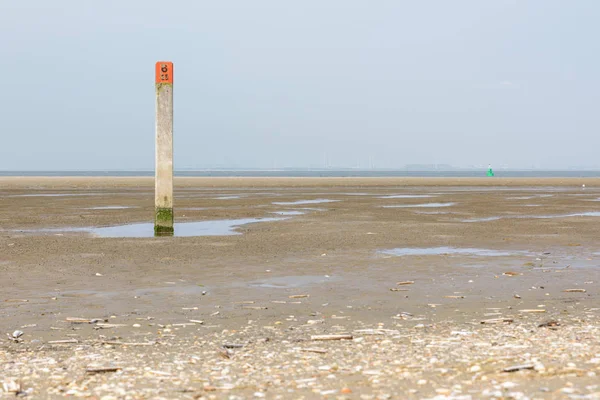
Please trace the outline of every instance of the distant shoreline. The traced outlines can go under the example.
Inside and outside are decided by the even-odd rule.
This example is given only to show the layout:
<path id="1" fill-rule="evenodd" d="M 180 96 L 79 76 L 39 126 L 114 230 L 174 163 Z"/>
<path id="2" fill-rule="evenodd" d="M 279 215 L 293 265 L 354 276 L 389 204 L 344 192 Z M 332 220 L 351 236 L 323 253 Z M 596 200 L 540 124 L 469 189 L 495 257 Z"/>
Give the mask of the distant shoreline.
<path id="1" fill-rule="evenodd" d="M 312 170 L 306 169 L 208 169 L 204 170 L 175 170 L 175 177 L 233 177 L 266 178 L 272 177 L 283 178 L 296 178 L 300 177 L 311 178 L 396 178 L 406 177 L 423 178 L 486 178 L 486 170 L 420 170 L 350 169 L 316 169 Z M 154 177 L 154 171 L 150 170 L 139 171 L 133 170 L 111 171 L 0 171 L 0 177 Z M 495 170 L 496 178 L 600 178 L 600 170 Z"/>
<path id="2" fill-rule="evenodd" d="M 390 188 L 415 187 L 487 187 L 491 188 L 514 187 L 568 187 L 580 190 L 583 183 L 589 188 L 600 186 L 600 177 L 436 177 L 175 177 L 175 190 L 185 188 L 252 188 L 341 187 L 351 188 L 370 187 L 386 187 Z M 48 189 L 61 190 L 83 190 L 105 188 L 144 188 L 150 191 L 154 186 L 154 177 L 100 176 L 0 176 L 0 190 L 44 190 Z"/>

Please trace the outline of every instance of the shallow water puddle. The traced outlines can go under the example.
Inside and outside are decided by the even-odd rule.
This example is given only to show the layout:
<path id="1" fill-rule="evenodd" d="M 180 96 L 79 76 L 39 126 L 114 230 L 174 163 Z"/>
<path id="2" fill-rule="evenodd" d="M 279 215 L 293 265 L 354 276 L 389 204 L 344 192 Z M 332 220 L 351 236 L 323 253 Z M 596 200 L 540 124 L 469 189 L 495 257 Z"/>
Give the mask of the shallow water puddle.
<path id="1" fill-rule="evenodd" d="M 398 248 L 380 251 L 379 253 L 397 256 L 409 256 L 440 255 L 459 255 L 482 256 L 508 256 L 520 254 L 525 254 L 525 253 L 516 251 L 512 252 L 503 251 L 486 249 L 470 248 L 442 247 L 431 247 L 429 248 Z"/>
<path id="2" fill-rule="evenodd" d="M 471 223 L 474 222 L 480 222 L 493 221 L 503 219 L 554 219 L 558 218 L 581 217 L 600 217 L 600 212 L 583 212 L 579 213 L 562 214 L 552 215 L 529 215 L 507 216 L 496 216 L 480 218 L 468 219 L 461 220 L 461 222 Z"/>
<path id="3" fill-rule="evenodd" d="M 288 218 L 247 218 L 243 219 L 202 221 L 194 222 L 175 223 L 173 236 L 178 237 L 217 236 L 238 235 L 242 233 L 234 231 L 237 227 L 248 224 L 262 222 L 271 222 L 284 220 Z M 28 230 L 19 230 L 19 232 L 44 233 L 51 232 L 82 232 L 89 233 L 96 236 L 106 238 L 141 238 L 154 237 L 154 223 L 135 223 L 125 225 L 104 227 L 60 228 Z"/>
<path id="4" fill-rule="evenodd" d="M 551 194 L 536 194 L 538 195 L 520 196 L 512 197 L 508 197 L 505 199 L 512 200 L 528 200 L 538 198 L 545 198 L 552 197 L 555 195 Z"/>
<path id="5" fill-rule="evenodd" d="M 381 206 L 384 208 L 428 208 L 445 207 L 449 207 L 454 205 L 457 204 L 453 202 L 449 202 L 447 203 L 425 203 L 421 204 L 401 205 L 389 205 Z"/>
<path id="6" fill-rule="evenodd" d="M 478 218 L 470 219 L 466 219 L 460 221 L 462 222 L 470 223 L 477 222 L 482 222 L 499 220 L 503 218 L 505 218 L 501 216 L 494 216 L 490 217 Z"/>
<path id="7" fill-rule="evenodd" d="M 242 225 L 260 222 L 269 222 L 282 220 L 284 218 L 244 218 L 246 219 L 226 220 L 218 220 L 180 223 L 175 223 L 174 230 L 174 237 L 181 237 L 208 236 L 216 236 L 237 235 L 241 234 L 234 229 Z M 140 223 L 119 226 L 94 228 L 88 230 L 93 234 L 102 237 L 154 237 L 154 223 Z"/>
<path id="8" fill-rule="evenodd" d="M 600 212 L 583 212 L 579 213 L 575 213 L 558 215 L 550 215 L 532 216 L 518 217 L 521 218 L 526 218 L 547 219 L 557 218 L 578 217 L 587 217 L 585 216 L 594 217 L 600 217 Z"/>
<path id="9" fill-rule="evenodd" d="M 390 195 L 378 197 L 378 198 L 383 199 L 387 199 L 406 198 L 428 198 L 437 197 L 433 195 L 426 195 L 400 194 L 398 195 Z"/>
<path id="10" fill-rule="evenodd" d="M 512 200 L 526 200 L 533 199 L 537 196 L 518 196 L 516 197 L 508 197 L 505 199 Z"/>
<path id="11" fill-rule="evenodd" d="M 291 216 L 300 215 L 304 215 L 305 213 L 301 211 L 276 211 L 274 212 L 270 212 L 273 214 L 285 216 Z"/>
<path id="12" fill-rule="evenodd" d="M 222 200 L 226 200 L 239 199 L 242 197 L 238 195 L 232 195 L 230 196 L 224 196 L 216 197 L 213 199 Z"/>
<path id="13" fill-rule="evenodd" d="M 329 203 L 333 202 L 337 202 L 340 200 L 322 199 L 315 199 L 313 200 L 301 200 L 289 202 L 274 202 L 271 204 L 278 205 L 293 205 L 312 204 Z"/>

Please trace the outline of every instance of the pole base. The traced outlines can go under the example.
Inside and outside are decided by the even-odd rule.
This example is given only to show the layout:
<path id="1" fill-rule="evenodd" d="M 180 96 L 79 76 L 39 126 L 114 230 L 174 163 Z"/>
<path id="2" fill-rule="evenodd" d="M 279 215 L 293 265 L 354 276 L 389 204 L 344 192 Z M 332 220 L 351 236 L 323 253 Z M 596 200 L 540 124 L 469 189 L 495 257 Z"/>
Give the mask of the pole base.
<path id="1" fill-rule="evenodd" d="M 155 219 L 154 230 L 155 236 L 173 236 L 174 232 L 173 219 L 173 208 L 156 208 L 155 215 Z"/>

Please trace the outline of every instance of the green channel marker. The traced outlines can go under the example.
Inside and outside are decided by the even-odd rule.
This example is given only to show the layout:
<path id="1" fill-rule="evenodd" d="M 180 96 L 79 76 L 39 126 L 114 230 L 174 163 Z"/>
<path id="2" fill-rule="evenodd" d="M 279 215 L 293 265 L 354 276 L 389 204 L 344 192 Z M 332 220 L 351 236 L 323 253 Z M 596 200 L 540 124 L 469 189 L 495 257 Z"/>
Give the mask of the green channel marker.
<path id="1" fill-rule="evenodd" d="M 494 173 L 490 164 L 487 171 L 487 176 L 490 177 L 494 177 Z"/>

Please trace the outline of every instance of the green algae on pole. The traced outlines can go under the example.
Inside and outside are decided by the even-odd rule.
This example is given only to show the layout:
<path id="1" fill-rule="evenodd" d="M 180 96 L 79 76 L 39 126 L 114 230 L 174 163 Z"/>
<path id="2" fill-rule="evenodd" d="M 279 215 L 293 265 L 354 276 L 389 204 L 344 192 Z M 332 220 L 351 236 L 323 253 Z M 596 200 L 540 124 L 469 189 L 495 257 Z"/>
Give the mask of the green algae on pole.
<path id="1" fill-rule="evenodd" d="M 173 62 L 156 62 L 155 90 L 156 100 L 156 123 L 155 128 L 156 132 L 155 175 L 155 209 L 154 230 L 156 236 L 172 236 L 174 232 L 173 225 Z"/>

